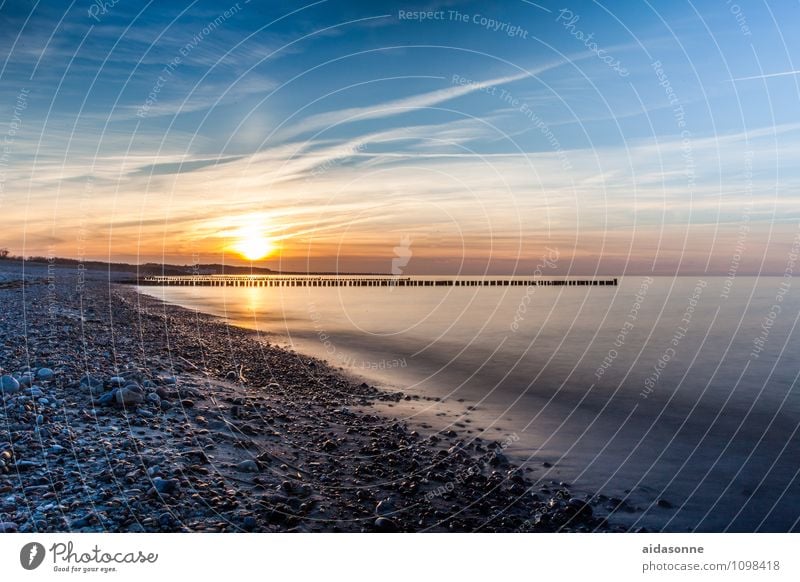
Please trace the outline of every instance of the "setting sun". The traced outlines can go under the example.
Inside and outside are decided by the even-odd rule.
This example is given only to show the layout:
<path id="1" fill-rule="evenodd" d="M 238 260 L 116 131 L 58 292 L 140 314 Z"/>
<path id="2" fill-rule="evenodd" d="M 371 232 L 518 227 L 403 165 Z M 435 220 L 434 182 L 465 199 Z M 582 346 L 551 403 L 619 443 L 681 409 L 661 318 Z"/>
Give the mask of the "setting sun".
<path id="1" fill-rule="evenodd" d="M 235 241 L 231 247 L 233 251 L 250 261 L 256 261 L 267 257 L 273 253 L 276 249 L 276 245 L 271 238 L 265 235 L 263 229 L 253 225 L 249 225 L 239 229 L 234 235 Z"/>

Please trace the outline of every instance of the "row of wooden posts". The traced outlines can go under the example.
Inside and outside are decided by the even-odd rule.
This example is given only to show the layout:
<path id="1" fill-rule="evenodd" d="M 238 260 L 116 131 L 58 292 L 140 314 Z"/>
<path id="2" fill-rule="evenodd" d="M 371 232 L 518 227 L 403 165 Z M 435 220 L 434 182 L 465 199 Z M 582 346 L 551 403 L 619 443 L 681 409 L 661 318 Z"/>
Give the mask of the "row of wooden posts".
<path id="1" fill-rule="evenodd" d="M 204 276 L 150 276 L 139 279 L 138 284 L 143 285 L 168 286 L 219 286 L 272 287 L 424 287 L 527 286 L 618 286 L 618 278 L 608 279 L 471 279 L 426 279 L 383 277 L 281 277 L 259 276 Z"/>

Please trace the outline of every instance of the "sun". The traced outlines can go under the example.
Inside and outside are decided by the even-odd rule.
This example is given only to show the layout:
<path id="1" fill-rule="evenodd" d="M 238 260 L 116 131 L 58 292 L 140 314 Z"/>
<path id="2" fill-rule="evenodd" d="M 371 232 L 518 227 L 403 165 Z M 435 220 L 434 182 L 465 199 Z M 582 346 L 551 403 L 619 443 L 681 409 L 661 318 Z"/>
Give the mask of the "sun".
<path id="1" fill-rule="evenodd" d="M 233 245 L 233 249 L 244 258 L 250 261 L 256 261 L 267 257 L 273 253 L 276 249 L 276 245 L 269 238 L 254 230 L 249 230 L 242 233 L 238 241 Z"/>

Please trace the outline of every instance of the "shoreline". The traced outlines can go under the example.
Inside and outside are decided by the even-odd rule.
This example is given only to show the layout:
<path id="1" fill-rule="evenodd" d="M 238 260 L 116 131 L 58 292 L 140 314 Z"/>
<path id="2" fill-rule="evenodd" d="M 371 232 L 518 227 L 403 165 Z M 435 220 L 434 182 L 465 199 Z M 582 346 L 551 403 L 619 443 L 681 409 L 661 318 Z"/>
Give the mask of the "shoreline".
<path id="1" fill-rule="evenodd" d="M 427 398 L 356 383 L 323 361 L 270 344 L 256 331 L 233 326 L 216 317 L 181 308 L 140 293 L 132 286 L 108 282 L 108 273 L 90 274 L 76 295 L 77 274 L 63 268 L 53 278 L 27 268 L 24 304 L 21 283 L 6 271 L 0 294 L 8 312 L 2 318 L 2 373 L 19 379 L 4 381 L 3 408 L 0 419 L 0 531 L 458 531 L 625 531 L 594 515 L 600 499 L 574 496 L 566 484 L 543 487 L 506 459 L 504 442 L 477 438 L 452 430 L 427 430 L 376 412 L 401 402 Z"/>

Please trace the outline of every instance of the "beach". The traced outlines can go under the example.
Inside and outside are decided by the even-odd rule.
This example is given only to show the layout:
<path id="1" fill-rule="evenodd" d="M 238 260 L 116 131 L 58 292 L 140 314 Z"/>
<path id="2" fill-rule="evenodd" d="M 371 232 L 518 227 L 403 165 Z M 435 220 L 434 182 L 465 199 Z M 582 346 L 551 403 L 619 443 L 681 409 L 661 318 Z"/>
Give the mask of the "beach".
<path id="1" fill-rule="evenodd" d="M 0 265 L 2 405 L 0 420 L 0 530 L 26 532 L 371 532 L 420 531 L 481 532 L 624 531 L 602 517 L 609 499 L 571 491 L 567 482 L 533 483 L 530 472 L 513 464 L 504 452 L 510 440 L 498 432 L 497 441 L 478 437 L 452 424 L 444 427 L 395 419 L 390 410 L 431 397 L 386 390 L 347 377 L 321 360 L 273 345 L 259 332 L 230 325 L 218 318 L 168 304 L 139 293 L 114 273 L 25 265 L 5 260 Z"/>

